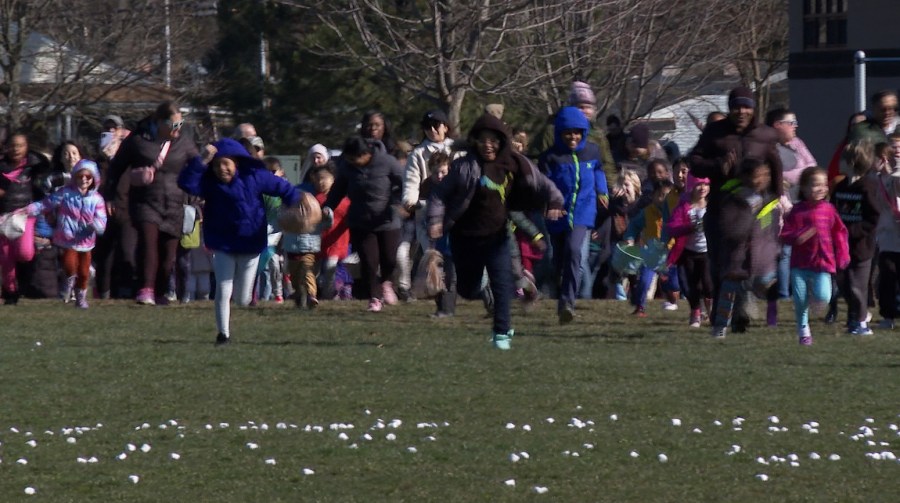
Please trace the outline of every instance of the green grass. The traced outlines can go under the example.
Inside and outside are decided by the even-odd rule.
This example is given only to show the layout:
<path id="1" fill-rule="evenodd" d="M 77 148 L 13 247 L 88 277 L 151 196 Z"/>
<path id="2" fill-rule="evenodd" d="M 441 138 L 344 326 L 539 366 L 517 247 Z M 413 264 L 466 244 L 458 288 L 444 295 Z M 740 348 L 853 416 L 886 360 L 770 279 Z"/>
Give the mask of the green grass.
<path id="1" fill-rule="evenodd" d="M 231 346 L 214 348 L 215 325 L 211 303 L 150 309 L 119 301 L 95 302 L 86 313 L 57 302 L 24 300 L 16 307 L 0 307 L 3 345 L 0 349 L 0 501 L 418 501 L 895 501 L 900 462 L 868 460 L 866 452 L 893 451 L 897 437 L 900 356 L 895 335 L 885 331 L 864 339 L 846 336 L 837 328 L 814 323 L 815 346 L 803 349 L 796 344 L 790 303 L 781 303 L 781 328 L 760 328 L 716 342 L 706 329 L 688 330 L 686 306 L 671 314 L 652 304 L 647 320 L 632 319 L 624 302 L 582 302 L 572 326 L 557 326 L 554 303 L 545 300 L 527 317 L 516 312 L 513 351 L 501 353 L 488 348 L 489 325 L 478 302 L 461 305 L 456 319 L 430 321 L 433 303 L 422 301 L 370 315 L 362 302 L 326 303 L 313 314 L 285 306 L 233 311 Z M 799 455 L 799 468 L 785 463 L 758 464 L 756 458 L 794 454 Z M 850 439 L 865 424 L 876 430 L 872 438 Z M 770 432 L 770 415 L 777 415 L 786 432 Z M 376 428 L 378 419 L 403 421 L 399 428 Z M 77 443 L 67 443 L 64 428 L 93 427 L 70 435 Z M 153 446 L 149 453 L 127 451 L 128 444 Z M 809 421 L 820 422 L 818 435 L 801 429 Z M 513 464 L 509 454 L 524 452 L 530 457 Z M 731 423 L 736 416 L 747 419 L 737 432 Z M 77 463 L 76 458 L 93 456 L 98 463 Z M 352 424 L 354 429 L 332 431 L 338 423 Z M 534 494 L 537 485 L 549 488 L 547 495 Z M 26 486 L 37 488 L 36 496 L 25 497 Z M 809 452 L 819 452 L 823 460 L 809 460 Z M 767 483 L 754 478 L 763 472 L 771 478 Z M 866 446 L 866 439 L 890 445 Z M 419 423 L 436 423 L 438 427 L 418 428 Z M 727 455 L 736 443 L 742 452 Z M 38 444 L 29 447 L 27 431 Z M 823 459 L 835 452 L 841 461 Z M 570 427 L 574 417 L 586 424 Z"/>

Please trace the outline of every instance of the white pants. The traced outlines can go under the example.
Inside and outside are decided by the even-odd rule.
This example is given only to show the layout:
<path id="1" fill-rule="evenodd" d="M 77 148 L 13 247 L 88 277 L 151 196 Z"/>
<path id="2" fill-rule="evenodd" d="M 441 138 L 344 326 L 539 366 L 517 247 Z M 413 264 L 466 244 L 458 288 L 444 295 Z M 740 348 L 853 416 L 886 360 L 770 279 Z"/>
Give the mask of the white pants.
<path id="1" fill-rule="evenodd" d="M 233 296 L 238 306 L 247 306 L 251 300 L 253 287 L 258 265 L 259 254 L 231 254 L 214 250 L 213 255 L 213 265 L 216 281 L 215 307 L 217 328 L 219 332 L 226 336 L 230 336 L 230 302 Z"/>

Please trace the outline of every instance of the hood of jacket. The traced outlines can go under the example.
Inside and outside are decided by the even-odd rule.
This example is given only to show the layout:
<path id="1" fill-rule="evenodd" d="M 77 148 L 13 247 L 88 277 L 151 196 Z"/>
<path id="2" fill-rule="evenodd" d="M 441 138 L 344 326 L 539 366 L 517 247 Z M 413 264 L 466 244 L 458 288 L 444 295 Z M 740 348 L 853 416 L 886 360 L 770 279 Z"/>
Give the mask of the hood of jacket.
<path id="1" fill-rule="evenodd" d="M 247 150 L 237 141 L 229 138 L 225 138 L 212 143 L 217 151 L 212 160 L 224 157 L 232 158 L 235 162 L 238 170 L 257 169 L 265 169 L 265 163 L 262 161 L 251 156 Z"/>
<path id="2" fill-rule="evenodd" d="M 73 167 L 71 171 L 71 177 L 68 183 L 69 186 L 78 189 L 77 175 L 80 171 L 84 171 L 86 170 L 90 172 L 93 178 L 93 182 L 89 190 L 97 190 L 101 185 L 101 177 L 99 168 L 95 161 L 87 159 L 80 159 Z"/>
<path id="3" fill-rule="evenodd" d="M 480 158 L 475 141 L 481 132 L 485 130 L 490 130 L 496 132 L 500 139 L 500 146 L 497 155 L 497 160 L 505 159 L 509 159 L 512 153 L 510 140 L 511 134 L 506 124 L 491 114 L 485 113 L 474 123 L 469 132 L 467 138 L 467 142 L 473 154 Z"/>
<path id="4" fill-rule="evenodd" d="M 577 129 L 582 131 L 582 138 L 574 150 L 578 151 L 582 149 L 587 141 L 591 126 L 581 110 L 575 107 L 564 107 L 559 110 L 554 121 L 554 141 L 553 150 L 557 153 L 568 154 L 572 152 L 562 139 L 562 131 L 570 129 Z"/>

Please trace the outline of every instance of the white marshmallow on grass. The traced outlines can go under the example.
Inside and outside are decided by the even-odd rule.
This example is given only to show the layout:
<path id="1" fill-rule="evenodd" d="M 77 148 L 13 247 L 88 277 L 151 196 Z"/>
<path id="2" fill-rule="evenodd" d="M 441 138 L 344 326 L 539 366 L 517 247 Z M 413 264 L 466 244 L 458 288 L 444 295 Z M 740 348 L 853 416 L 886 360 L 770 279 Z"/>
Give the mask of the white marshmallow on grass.
<path id="1" fill-rule="evenodd" d="M 170 453 L 170 458 L 173 460 L 179 460 L 181 456 L 179 453 L 178 453 L 172 452 L 174 453 Z"/>
<path id="2" fill-rule="evenodd" d="M 552 417 L 548 417 L 546 420 L 547 423 L 549 424 L 553 424 L 555 421 L 556 420 Z"/>
<path id="3" fill-rule="evenodd" d="M 769 478 L 768 475 L 764 474 L 758 474 L 754 477 L 757 479 L 761 481 L 768 481 Z"/>
<path id="4" fill-rule="evenodd" d="M 838 461 L 841 459 L 840 455 L 836 454 L 832 453 L 834 454 L 830 454 L 828 459 L 832 461 Z"/>
<path id="5" fill-rule="evenodd" d="M 346 433 L 342 432 L 338 434 L 338 437 L 339 439 L 344 441 L 349 440 L 349 436 Z"/>
<path id="6" fill-rule="evenodd" d="M 528 432 L 532 429 L 530 425 L 526 424 L 522 426 L 522 430 Z"/>
<path id="7" fill-rule="evenodd" d="M 680 418 L 672 418 L 671 421 L 672 425 L 678 427 L 682 426 L 682 422 Z"/>
<path id="8" fill-rule="evenodd" d="M 27 495 L 32 495 L 36 494 L 36 489 L 32 487 L 29 486 L 24 489 L 24 493 Z"/>
<path id="9" fill-rule="evenodd" d="M 510 423 L 506 423 L 505 427 L 508 431 L 509 430 L 515 429 L 516 425 L 514 423 L 508 422 Z"/>
<path id="10" fill-rule="evenodd" d="M 116 456 L 116 458 L 121 461 L 126 460 L 128 455 L 124 452 L 123 452 Z"/>
<path id="11" fill-rule="evenodd" d="M 252 450 L 254 450 L 259 448 L 259 445 L 255 443 L 251 442 L 246 443 L 246 447 Z"/>
<path id="12" fill-rule="evenodd" d="M 777 416 L 773 415 L 768 417 L 769 421 L 774 424 L 778 424 L 780 423 L 780 419 Z"/>
<path id="13" fill-rule="evenodd" d="M 509 460 L 514 463 L 518 462 L 521 458 L 518 454 L 514 453 L 511 453 L 509 456 Z"/>
<path id="14" fill-rule="evenodd" d="M 81 464 L 85 464 L 88 462 L 87 458 L 82 457 L 78 457 L 77 456 L 76 461 Z"/>
<path id="15" fill-rule="evenodd" d="M 667 454 L 661 453 L 658 455 L 658 459 L 660 463 L 666 463 L 668 460 Z"/>
<path id="16" fill-rule="evenodd" d="M 140 477 L 137 475 L 131 474 L 133 475 L 129 475 L 129 479 L 133 484 L 137 484 L 140 480 Z"/>
<path id="17" fill-rule="evenodd" d="M 694 428 L 692 431 L 692 433 L 698 434 L 702 433 L 702 430 L 699 428 Z"/>
<path id="18" fill-rule="evenodd" d="M 37 446 L 37 443 L 34 439 L 27 441 L 26 444 L 33 448 Z"/>
<path id="19" fill-rule="evenodd" d="M 515 487 L 516 486 L 516 482 L 515 479 L 509 479 L 503 482 L 507 486 L 511 487 Z"/>
<path id="20" fill-rule="evenodd" d="M 639 457 L 639 453 L 638 452 L 633 450 L 629 453 L 630 457 L 634 458 L 638 458 Z"/>
<path id="21" fill-rule="evenodd" d="M 18 464 L 23 465 L 23 466 L 28 464 L 28 460 L 24 458 L 20 458 L 15 462 Z"/>
<path id="22" fill-rule="evenodd" d="M 98 458 L 94 456 L 90 456 L 92 457 L 88 458 L 87 462 L 92 464 L 97 463 L 99 462 Z"/>
<path id="23" fill-rule="evenodd" d="M 818 453 L 814 452 L 811 452 L 809 455 L 809 459 L 814 460 L 820 460 L 821 458 L 821 457 Z"/>
<path id="24" fill-rule="evenodd" d="M 127 451 L 133 452 L 137 449 L 135 445 L 130 443 L 125 447 L 129 450 Z"/>
<path id="25" fill-rule="evenodd" d="M 407 448 L 407 451 L 411 453 L 417 453 L 417 448 L 413 446 L 411 446 Z"/>
<path id="26" fill-rule="evenodd" d="M 618 415 L 616 414 L 611 414 L 609 417 L 610 420 L 613 421 L 617 421 L 618 419 Z"/>
<path id="27" fill-rule="evenodd" d="M 148 453 L 152 448 L 150 445 L 145 443 L 140 447 L 140 450 L 145 453 Z"/>
<path id="28" fill-rule="evenodd" d="M 66 440 L 67 443 L 71 444 L 75 444 L 77 441 L 78 440 L 74 437 L 68 437 Z"/>
<path id="29" fill-rule="evenodd" d="M 273 458 L 269 458 L 265 459 L 265 464 L 270 465 L 274 465 L 276 464 L 276 460 Z"/>
<path id="30" fill-rule="evenodd" d="M 548 492 L 548 488 L 543 486 L 534 486 L 533 491 L 538 494 L 544 494 Z"/>
<path id="31" fill-rule="evenodd" d="M 301 472 L 305 475 L 314 475 L 315 473 L 315 471 L 309 468 L 304 468 Z"/>
<path id="32" fill-rule="evenodd" d="M 389 441 L 395 441 L 397 437 L 396 436 L 394 433 L 389 433 L 384 437 Z"/>

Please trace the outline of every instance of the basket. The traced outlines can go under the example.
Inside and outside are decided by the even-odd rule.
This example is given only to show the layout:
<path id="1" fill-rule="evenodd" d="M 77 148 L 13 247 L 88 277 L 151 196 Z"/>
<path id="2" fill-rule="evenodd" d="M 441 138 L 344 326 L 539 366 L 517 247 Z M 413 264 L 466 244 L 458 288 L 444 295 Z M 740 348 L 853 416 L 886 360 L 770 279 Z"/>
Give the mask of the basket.
<path id="1" fill-rule="evenodd" d="M 650 239 L 645 245 L 640 248 L 640 254 L 646 267 L 656 272 L 664 272 L 668 270 L 667 260 L 669 251 L 667 245 L 659 239 Z"/>
<path id="2" fill-rule="evenodd" d="M 279 210 L 278 219 L 279 226 L 283 231 L 295 234 L 307 234 L 315 232 L 317 227 L 322 220 L 322 212 L 319 204 L 313 195 L 307 192 L 303 192 L 298 204 L 292 207 L 283 207 Z"/>
<path id="3" fill-rule="evenodd" d="M 634 245 L 628 245 L 624 241 L 616 244 L 612 254 L 611 265 L 616 272 L 622 275 L 629 275 L 636 274 L 643 263 L 639 248 Z"/>

